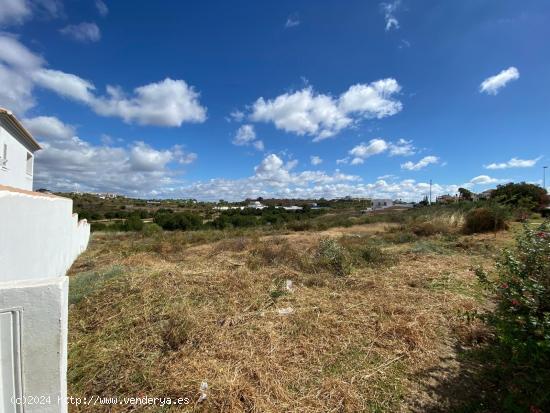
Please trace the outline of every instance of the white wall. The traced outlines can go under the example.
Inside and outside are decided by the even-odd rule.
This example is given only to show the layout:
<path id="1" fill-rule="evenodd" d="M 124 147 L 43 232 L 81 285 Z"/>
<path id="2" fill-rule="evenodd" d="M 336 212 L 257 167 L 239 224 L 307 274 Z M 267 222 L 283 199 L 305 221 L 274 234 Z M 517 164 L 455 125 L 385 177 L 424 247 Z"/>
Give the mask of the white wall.
<path id="1" fill-rule="evenodd" d="M 72 214 L 72 200 L 65 198 L 0 186 L 0 322 L 0 377 L 0 413 L 20 413 L 10 402 L 11 396 L 43 396 L 46 404 L 25 406 L 25 412 L 62 413 L 67 412 L 67 404 L 57 402 L 66 396 L 68 298 L 68 279 L 66 272 L 74 260 L 87 247 L 91 226 L 84 220 L 79 222 L 76 214 Z M 21 386 L 14 385 L 17 381 L 17 377 L 21 377 Z M 20 329 L 14 328 L 15 324 L 20 325 Z"/>
<path id="2" fill-rule="evenodd" d="M 78 217 L 72 214 L 72 199 L 37 193 L 21 193 L 24 191 L 9 191 L 0 189 L 0 281 L 40 279 L 64 276 L 75 258 L 86 249 L 90 232 L 90 226 L 85 220 L 78 222 Z"/>
<path id="3" fill-rule="evenodd" d="M 27 154 L 31 152 L 7 131 L 0 121 L 0 158 L 3 158 L 4 144 L 7 144 L 7 161 L 4 165 L 0 160 L 0 184 L 28 190 L 32 190 L 33 182 L 33 175 L 27 174 Z M 34 155 L 31 162 L 34 162 Z M 34 172 L 34 164 L 33 169 Z"/>

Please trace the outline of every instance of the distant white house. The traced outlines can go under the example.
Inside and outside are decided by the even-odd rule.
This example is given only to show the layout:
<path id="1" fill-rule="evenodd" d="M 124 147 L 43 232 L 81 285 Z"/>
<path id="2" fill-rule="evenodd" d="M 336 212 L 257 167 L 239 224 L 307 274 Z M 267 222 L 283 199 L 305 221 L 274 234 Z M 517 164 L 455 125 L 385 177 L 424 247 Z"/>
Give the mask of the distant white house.
<path id="1" fill-rule="evenodd" d="M 247 208 L 258 209 L 262 209 L 267 208 L 267 206 L 262 204 L 260 201 L 256 201 L 249 203 L 247 206 Z"/>
<path id="2" fill-rule="evenodd" d="M 10 111 L 0 108 L 0 184 L 12 187 L 28 190 L 32 190 L 33 183 L 34 153 L 41 148 L 39 144 Z"/>
<path id="3" fill-rule="evenodd" d="M 390 199 L 372 199 L 372 208 L 375 209 L 381 209 L 388 208 L 393 206 L 393 201 Z"/>

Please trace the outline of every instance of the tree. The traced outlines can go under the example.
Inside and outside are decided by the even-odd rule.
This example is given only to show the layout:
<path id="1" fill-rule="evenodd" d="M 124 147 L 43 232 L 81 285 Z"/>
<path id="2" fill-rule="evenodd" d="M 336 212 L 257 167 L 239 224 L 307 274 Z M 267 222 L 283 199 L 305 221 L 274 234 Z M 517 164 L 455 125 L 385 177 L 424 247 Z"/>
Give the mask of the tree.
<path id="1" fill-rule="evenodd" d="M 541 187 L 537 185 L 522 182 L 520 183 L 510 183 L 503 185 L 499 185 L 492 195 L 493 199 L 502 204 L 506 204 L 515 207 L 522 207 L 531 206 L 531 209 L 537 209 L 545 207 L 550 201 L 547 191 Z"/>
<path id="2" fill-rule="evenodd" d="M 473 194 L 470 190 L 461 187 L 461 188 L 458 189 L 458 191 L 460 195 L 460 199 L 463 200 L 468 201 L 472 201 L 473 199 Z"/>

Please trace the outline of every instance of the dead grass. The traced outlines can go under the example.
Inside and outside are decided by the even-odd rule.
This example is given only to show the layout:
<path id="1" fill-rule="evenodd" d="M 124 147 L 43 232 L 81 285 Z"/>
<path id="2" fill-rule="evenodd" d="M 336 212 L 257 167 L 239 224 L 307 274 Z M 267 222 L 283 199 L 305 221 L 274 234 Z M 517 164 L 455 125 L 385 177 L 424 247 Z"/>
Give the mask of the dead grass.
<path id="1" fill-rule="evenodd" d="M 409 242 L 394 244 L 382 238 L 389 228 L 381 223 L 358 227 L 336 228 L 318 233 L 297 233 L 273 236 L 241 235 L 229 238 L 214 234 L 194 236 L 175 233 L 149 238 L 128 234 L 94 234 L 90 247 L 73 266 L 71 275 L 103 273 L 115 265 L 125 270 L 91 288 L 70 308 L 69 371 L 69 394 L 75 396 L 153 396 L 191 397 L 192 405 L 171 411 L 278 412 L 310 412 L 409 411 L 409 394 L 425 398 L 414 379 L 416 373 L 439 364 L 442 355 L 450 353 L 455 334 L 471 334 L 473 340 L 483 333 L 467 330 L 463 313 L 485 305 L 470 267 L 474 264 L 489 265 L 489 257 L 469 245 L 491 240 L 482 236 L 462 237 L 464 248 L 453 247 L 451 241 L 445 241 L 453 251 L 449 255 L 414 253 Z M 374 264 L 352 260 L 353 267 L 348 275 L 339 278 L 318 262 L 319 241 L 328 237 L 335 240 L 352 255 L 368 247 L 387 258 Z M 129 411 L 164 411 L 157 408 L 138 410 L 119 405 L 101 408 L 71 407 L 72 411 L 124 412 Z M 208 381 L 207 399 L 198 404 L 200 383 Z M 286 289 L 286 280 L 291 280 L 293 287 Z"/>

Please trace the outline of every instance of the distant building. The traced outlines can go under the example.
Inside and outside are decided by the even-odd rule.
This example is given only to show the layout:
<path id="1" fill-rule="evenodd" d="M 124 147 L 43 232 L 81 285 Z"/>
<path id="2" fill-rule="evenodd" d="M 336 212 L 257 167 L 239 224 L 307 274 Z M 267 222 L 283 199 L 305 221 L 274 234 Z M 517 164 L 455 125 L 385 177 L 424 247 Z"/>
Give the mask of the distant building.
<path id="1" fill-rule="evenodd" d="M 388 208 L 393 206 L 393 201 L 390 199 L 372 199 L 372 209 L 383 209 Z"/>
<path id="2" fill-rule="evenodd" d="M 495 190 L 496 189 L 489 189 L 477 194 L 477 198 L 480 199 L 490 199 Z"/>
<path id="3" fill-rule="evenodd" d="M 444 195 L 438 196 L 436 199 L 436 203 L 448 204 L 457 202 L 459 197 L 447 194 L 446 194 Z"/>
<path id="4" fill-rule="evenodd" d="M 288 211 L 296 211 L 301 210 L 304 208 L 300 206 L 285 206 L 283 207 L 282 208 Z"/>
<path id="5" fill-rule="evenodd" d="M 262 204 L 260 201 L 256 201 L 249 203 L 246 208 L 261 209 L 267 208 L 267 206 Z"/>
<path id="6" fill-rule="evenodd" d="M 39 144 L 10 111 L 0 108 L 0 184 L 16 188 L 27 190 L 32 190 L 33 181 L 34 153 L 41 148 Z"/>

